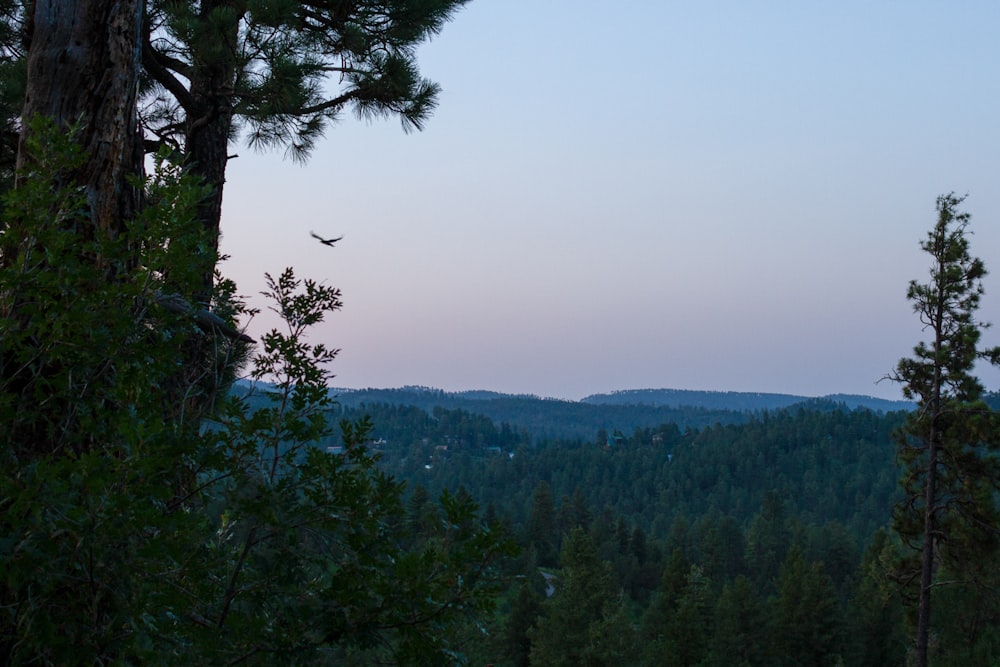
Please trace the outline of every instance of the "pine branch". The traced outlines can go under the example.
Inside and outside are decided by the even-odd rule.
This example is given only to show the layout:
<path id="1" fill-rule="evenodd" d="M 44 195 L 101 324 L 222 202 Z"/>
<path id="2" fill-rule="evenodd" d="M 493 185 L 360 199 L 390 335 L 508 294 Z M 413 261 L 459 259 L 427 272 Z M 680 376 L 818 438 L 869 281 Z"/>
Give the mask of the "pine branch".
<path id="1" fill-rule="evenodd" d="M 186 64 L 159 52 L 153 47 L 147 34 L 142 46 L 142 56 L 143 66 L 152 77 L 171 94 L 185 111 L 189 113 L 194 106 L 194 101 L 188 89 L 172 74 L 171 69 L 186 77 L 189 73 Z"/>

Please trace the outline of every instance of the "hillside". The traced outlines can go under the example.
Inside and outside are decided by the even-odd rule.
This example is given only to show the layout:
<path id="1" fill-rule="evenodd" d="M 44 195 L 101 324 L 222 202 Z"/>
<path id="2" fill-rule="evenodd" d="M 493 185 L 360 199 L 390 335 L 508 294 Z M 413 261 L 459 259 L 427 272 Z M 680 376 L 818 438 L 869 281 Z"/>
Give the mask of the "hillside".
<path id="1" fill-rule="evenodd" d="M 796 407 L 749 417 L 743 424 L 716 425 L 686 432 L 671 424 L 627 432 L 613 442 L 545 440 L 529 445 L 514 432 L 467 412 L 438 409 L 431 415 L 410 407 L 396 406 L 375 411 L 376 433 L 383 438 L 384 469 L 411 484 L 423 484 L 433 493 L 464 486 L 478 501 L 501 508 L 515 525 L 525 526 L 535 487 L 544 480 L 557 500 L 580 494 L 592 513 L 607 509 L 656 538 L 665 540 L 675 519 L 683 517 L 692 522 L 707 513 L 722 513 L 745 527 L 760 508 L 766 491 L 777 492 L 789 514 L 808 525 L 840 521 L 860 545 L 885 523 L 897 494 L 894 433 L 904 417 L 900 412 L 883 415 L 867 410 L 814 411 Z M 358 413 L 348 410 L 343 416 L 356 417 Z"/>
<path id="2" fill-rule="evenodd" d="M 638 389 L 591 395 L 582 399 L 582 403 L 610 405 L 644 405 L 678 407 L 683 406 L 754 412 L 780 409 L 803 403 L 810 403 L 818 401 L 842 404 L 849 409 L 863 408 L 884 412 L 908 410 L 913 406 L 909 402 L 884 399 L 861 395 L 841 394 L 831 394 L 818 397 L 809 397 L 786 394 L 751 392 L 699 391 L 672 389 Z"/>
<path id="3" fill-rule="evenodd" d="M 841 407 L 849 409 L 866 408 L 878 412 L 908 410 L 911 404 L 863 396 L 834 395 L 818 398 L 791 395 L 742 392 L 713 392 L 666 389 L 644 389 L 593 395 L 579 401 L 551 399 L 530 395 L 511 395 L 488 391 L 447 392 L 438 389 L 413 386 L 393 389 L 331 389 L 341 407 L 354 409 L 381 404 L 418 407 L 430 413 L 436 408 L 460 410 L 487 417 L 498 424 L 507 423 L 515 430 L 528 432 L 533 439 L 564 438 L 593 439 L 599 431 L 630 433 L 639 428 L 654 428 L 664 424 L 675 424 L 681 429 L 745 423 L 751 415 L 801 405 L 813 411 Z"/>

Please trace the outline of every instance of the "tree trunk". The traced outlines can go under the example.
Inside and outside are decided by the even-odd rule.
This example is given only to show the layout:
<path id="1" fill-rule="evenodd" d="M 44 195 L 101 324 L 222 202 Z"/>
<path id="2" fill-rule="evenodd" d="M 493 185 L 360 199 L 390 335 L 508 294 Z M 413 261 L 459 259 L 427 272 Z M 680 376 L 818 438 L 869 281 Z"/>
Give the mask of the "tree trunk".
<path id="1" fill-rule="evenodd" d="M 209 188 L 209 193 L 198 209 L 198 216 L 206 231 L 212 256 L 205 258 L 201 290 L 195 297 L 196 301 L 207 303 L 211 297 L 220 231 L 223 194 L 230 136 L 234 117 L 233 96 L 236 82 L 239 20 L 247 10 L 242 0 L 206 0 L 201 3 L 199 24 L 205 31 L 194 43 L 196 67 L 192 68 L 192 79 L 190 83 L 190 96 L 192 108 L 188 110 L 185 143 L 191 173 L 201 178 Z"/>
<path id="2" fill-rule="evenodd" d="M 944 380 L 944 369 L 940 360 L 945 341 L 948 268 L 946 255 L 939 253 L 937 259 L 936 297 L 931 322 L 935 336 L 933 344 L 934 364 L 928 405 L 930 424 L 927 441 L 927 470 L 924 485 L 924 511 L 920 587 L 918 602 L 917 645 L 917 667 L 928 667 L 931 620 L 931 588 L 933 581 L 936 555 L 934 547 L 937 534 L 936 524 L 937 478 L 940 433 L 938 421 L 942 411 Z"/>
<path id="3" fill-rule="evenodd" d="M 33 9 L 28 57 L 26 98 L 22 116 L 24 121 L 19 147 L 18 168 L 24 167 L 32 158 L 27 152 L 25 140 L 33 118 L 40 116 L 51 118 L 60 128 L 78 127 L 78 139 L 87 157 L 86 163 L 69 178 L 85 188 L 90 211 L 89 221 L 77 221 L 79 233 L 88 238 L 98 230 L 117 236 L 139 207 L 139 191 L 127 178 L 142 171 L 142 152 L 136 113 L 142 8 L 140 0 L 90 0 L 75 2 L 63 0 L 36 0 Z"/>
<path id="4" fill-rule="evenodd" d="M 928 467 L 925 482 L 925 499 L 923 537 L 921 557 L 921 573 L 918 606 L 917 647 L 917 667 L 927 667 L 929 662 L 929 650 L 931 607 L 931 588 L 934 572 L 935 511 L 936 495 L 936 474 L 938 450 L 936 432 L 932 430 L 928 451 Z"/>
<path id="5" fill-rule="evenodd" d="M 85 211 L 37 212 L 23 220 L 14 214 L 5 219 L 5 233 L 0 236 L 0 266 L 23 270 L 33 289 L 46 281 L 31 276 L 60 275 L 64 295 L 101 300 L 93 294 L 123 278 L 138 258 L 130 247 L 119 251 L 104 242 L 121 238 L 140 207 L 140 189 L 129 177 L 141 174 L 143 160 L 136 110 L 140 51 L 141 0 L 35 0 L 30 12 L 26 94 L 17 163 L 27 176 L 43 156 L 31 154 L 29 139 L 36 117 L 49 118 L 59 130 L 72 130 L 85 160 L 65 173 L 48 173 L 53 167 L 45 163 L 37 177 L 52 180 L 54 188 L 80 188 L 85 196 Z M 109 352 L 75 366 L 66 359 L 66 349 L 84 349 L 79 338 L 93 332 L 93 328 L 76 335 L 63 329 L 38 333 L 39 296 L 28 289 L 0 293 L 0 316 L 7 341 L 33 341 L 32 363 L 14 361 L 25 350 L 5 347 L 0 351 L 0 388 L 10 396 L 20 396 L 29 407 L 15 412 L 25 418 L 17 425 L 7 424 L 16 441 L 35 454 L 52 453 L 76 436 L 75 403 L 87 390 L 105 386 L 114 372 Z M 66 248 L 45 246 L 52 237 L 43 226 L 60 224 L 59 231 L 72 233 L 71 257 L 57 255 Z M 44 409 L 31 403 L 31 390 L 48 394 Z M 120 311 L 124 304 L 101 304 Z M 24 176 L 19 176 L 15 187 L 24 187 Z M 18 266 L 18 255 L 32 258 Z M 62 274 L 50 269 L 72 267 Z M 48 382 L 59 389 L 42 389 Z"/>

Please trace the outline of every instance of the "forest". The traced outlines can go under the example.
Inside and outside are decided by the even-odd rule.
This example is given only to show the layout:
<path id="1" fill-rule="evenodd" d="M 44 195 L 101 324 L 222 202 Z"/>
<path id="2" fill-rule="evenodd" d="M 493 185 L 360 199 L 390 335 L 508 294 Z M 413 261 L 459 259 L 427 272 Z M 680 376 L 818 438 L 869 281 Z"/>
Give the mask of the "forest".
<path id="1" fill-rule="evenodd" d="M 287 268 L 266 274 L 264 296 L 281 323 L 254 339 L 244 328 L 254 311 L 220 270 L 221 205 L 233 144 L 282 149 L 301 160 L 343 115 L 399 119 L 405 129 L 421 129 L 438 102 L 439 86 L 419 73 L 417 47 L 442 31 L 467 0 L 374 1 L 86 0 L 76 2 L 0 0 L 0 584 L 0 663 L 14 665 L 986 665 L 1000 662 L 1000 416 L 975 373 L 977 363 L 1000 364 L 1000 349 L 980 345 L 984 262 L 970 253 L 970 216 L 954 193 L 937 197 L 936 220 L 921 245 L 931 266 L 926 281 L 912 279 L 906 294 L 925 336 L 887 377 L 902 388 L 904 404 L 841 395 L 803 401 L 791 396 L 636 390 L 571 402 L 477 392 L 456 396 L 430 390 L 376 390 L 342 395 L 332 388 L 338 349 L 309 335 L 343 304 L 340 289 Z"/>
<path id="2" fill-rule="evenodd" d="M 595 430 L 589 438 L 541 438 L 467 410 L 383 403 L 337 408 L 338 418 L 369 414 L 376 425 L 371 446 L 378 452 L 381 467 L 407 483 L 407 519 L 418 524 L 428 500 L 444 489 L 474 497 L 482 506 L 482 520 L 498 522 L 517 541 L 521 553 L 506 564 L 513 583 L 490 624 L 488 637 L 468 640 L 472 664 L 551 664 L 872 665 L 907 664 L 906 604 L 886 565 L 901 555 L 889 525 L 893 506 L 900 501 L 895 436 L 909 413 L 847 408 L 843 403 L 813 402 L 776 410 L 734 413 L 709 425 L 681 428 L 675 423 L 636 428 L 627 434 Z M 998 609 L 990 605 L 967 608 L 970 592 L 955 590 L 947 603 L 948 627 L 938 630 L 956 649 L 943 664 L 989 664 L 997 649 L 992 631 Z"/>

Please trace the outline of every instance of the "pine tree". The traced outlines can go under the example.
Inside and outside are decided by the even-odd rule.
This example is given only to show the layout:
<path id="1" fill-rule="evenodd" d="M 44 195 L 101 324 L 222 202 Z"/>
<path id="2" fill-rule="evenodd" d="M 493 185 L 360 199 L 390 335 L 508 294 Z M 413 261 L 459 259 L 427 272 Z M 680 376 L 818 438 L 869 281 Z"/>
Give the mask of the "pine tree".
<path id="1" fill-rule="evenodd" d="M 848 631 L 852 645 L 852 663 L 864 667 L 887 667 L 905 664 L 906 640 L 903 624 L 901 600 L 890 578 L 891 565 L 897 556 L 898 544 L 892 541 L 888 532 L 881 528 L 875 534 L 862 561 L 856 585 L 849 604 Z"/>
<path id="2" fill-rule="evenodd" d="M 415 48 L 438 32 L 468 0 L 390 0 L 333 2 L 329 0 L 152 0 L 147 4 L 141 61 L 145 72 L 141 113 L 150 148 L 166 146 L 172 149 L 211 190 L 198 214 L 213 243 L 217 243 L 226 170 L 232 141 L 245 129 L 249 145 L 263 149 L 283 146 L 294 159 L 305 159 L 324 132 L 349 108 L 362 118 L 399 116 L 405 130 L 421 129 L 435 107 L 440 86 L 420 76 Z M 211 286 L 213 264 L 205 269 L 205 290 Z"/>
<path id="3" fill-rule="evenodd" d="M 764 620 L 764 607 L 762 602 L 750 581 L 744 575 L 739 575 L 731 583 L 724 586 L 716 604 L 714 625 L 715 631 L 710 647 L 711 664 L 720 667 L 727 667 L 737 665 L 765 665 L 762 647 Z"/>
<path id="4" fill-rule="evenodd" d="M 704 575 L 702 568 L 698 566 L 692 566 L 686 578 L 682 594 L 677 602 L 675 614 L 668 622 L 665 635 L 665 646 L 668 652 L 661 654 L 662 664 L 696 665 L 702 662 L 707 655 L 712 634 L 712 604 L 710 590 L 711 583 Z"/>
<path id="5" fill-rule="evenodd" d="M 142 203 L 133 177 L 141 174 L 144 153 L 164 152 L 205 187 L 196 211 L 204 235 L 190 245 L 188 262 L 199 279 L 183 293 L 169 286 L 185 303 L 200 304 L 221 312 L 233 310 L 215 283 L 223 192 L 231 144 L 244 132 L 250 144 L 262 148 L 285 146 L 294 157 L 304 158 L 329 126 L 351 108 L 362 118 L 398 116 L 406 129 L 420 129 L 436 105 L 438 85 L 419 76 L 415 48 L 440 30 L 468 0 L 427 0 L 331 2 L 327 0 L 152 0 L 146 3 L 87 0 L 70 4 L 53 0 L 0 0 L 0 192 L 10 188 L 14 173 L 14 146 L 19 146 L 17 164 L 26 165 L 24 120 L 42 114 L 63 128 L 72 123 L 89 159 L 72 179 L 88 190 L 88 218 L 73 223 L 84 243 L 93 239 L 95 231 L 119 237 Z M 215 378 L 213 350 L 193 342 L 184 351 L 178 374 L 169 384 L 182 397 L 194 378 L 213 379 L 186 396 L 195 412 L 203 412 L 226 383 Z M 0 234 L 0 264 L 15 261 L 17 249 L 10 247 L 11 235 Z M 138 238 L 125 262 L 138 262 L 138 245 L 149 240 Z M 4 315 L 17 305 L 0 303 Z M 0 230 L 15 223 L 5 219 Z M 110 275 L 121 267 L 107 266 Z"/>
<path id="6" fill-rule="evenodd" d="M 27 80 L 22 117 L 29 122 L 39 116 L 49 119 L 61 129 L 75 128 L 75 138 L 87 157 L 77 171 L 66 176 L 87 190 L 88 215 L 86 220 L 76 220 L 81 243 L 93 239 L 98 231 L 116 235 L 124 233 L 125 226 L 135 215 L 139 204 L 134 179 L 141 172 L 142 154 L 138 139 L 137 110 L 142 3 L 137 1 L 88 0 L 74 4 L 72 10 L 53 0 L 39 0 L 31 4 L 30 40 L 27 52 Z M 35 158 L 27 148 L 31 124 L 22 126 L 18 156 L 18 168 L 27 168 Z M 95 76 L 94 72 L 109 72 L 108 76 Z"/>
<path id="7" fill-rule="evenodd" d="M 680 548 L 674 548 L 663 569 L 659 586 L 643 616 L 640 636 L 644 646 L 645 661 L 651 664 L 657 664 L 667 650 L 671 628 L 675 627 L 674 620 L 678 606 L 687 586 L 688 578 L 694 566 L 689 562 Z"/>
<path id="8" fill-rule="evenodd" d="M 918 583 L 917 599 L 916 656 L 920 667 L 928 665 L 932 622 L 932 593 L 939 566 L 943 563 L 972 580 L 992 568 L 998 545 L 1000 518 L 995 495 L 1000 488 L 1000 466 L 993 451 L 996 445 L 996 418 L 981 400 L 983 388 L 973 372 L 976 361 L 985 357 L 995 364 L 1000 358 L 1000 349 L 980 350 L 979 341 L 985 325 L 974 318 L 983 292 L 982 280 L 987 273 L 983 262 L 969 254 L 968 226 L 970 215 L 957 210 L 964 199 L 949 193 L 937 199 L 938 221 L 920 246 L 932 257 L 929 283 L 910 282 L 907 296 L 931 340 L 916 345 L 913 358 L 902 358 L 891 378 L 903 385 L 903 393 L 918 405 L 898 434 L 898 458 L 903 468 L 902 483 L 907 498 L 894 511 L 894 527 L 920 562 L 907 574 Z"/>
<path id="9" fill-rule="evenodd" d="M 622 596 L 612 578 L 608 564 L 598 559 L 592 540 L 582 529 L 576 528 L 567 536 L 560 557 L 561 570 L 554 595 L 543 602 L 537 625 L 529 631 L 531 642 L 530 663 L 536 665 L 566 666 L 616 664 L 628 664 L 631 656 L 626 654 L 634 647 L 631 628 L 624 613 Z"/>
<path id="10" fill-rule="evenodd" d="M 530 580 L 524 582 L 519 588 L 517 597 L 514 601 L 503 631 L 504 651 L 506 655 L 516 667 L 529 667 L 530 661 L 531 641 L 529 637 L 529 631 L 535 627 L 543 597 L 534 588 Z"/>
<path id="11" fill-rule="evenodd" d="M 772 615 L 770 648 L 774 655 L 775 664 L 796 665 L 835 665 L 843 660 L 842 614 L 834 585 L 821 563 L 806 564 L 800 548 L 793 544 L 781 569 L 777 582 L 777 597 L 771 600 Z"/>
<path id="12" fill-rule="evenodd" d="M 763 497 L 761 510 L 752 520 L 746 534 L 746 558 L 751 577 L 760 590 L 771 590 L 790 543 L 790 536 L 784 504 L 778 493 L 770 489 Z"/>
<path id="13" fill-rule="evenodd" d="M 222 402 L 204 428 L 193 428 L 182 407 L 164 399 L 163 387 L 175 378 L 179 348 L 192 338 L 205 336 L 185 316 L 156 309 L 149 296 L 169 273 L 176 282 L 184 277 L 201 188 L 190 185 L 181 169 L 160 166 L 145 187 L 149 202 L 130 224 L 126 240 L 102 234 L 82 245 L 72 222 L 81 222 L 90 203 L 87 189 L 71 179 L 91 155 L 51 123 L 34 123 L 26 142 L 33 156 L 21 184 L 6 197 L 4 219 L 24 223 L 3 230 L 20 261 L 0 264 L 0 295 L 17 295 L 17 317 L 0 318 L 0 642 L 1 664 L 344 664 L 346 656 L 360 663 L 438 664 L 456 658 L 458 630 L 469 617 L 491 609 L 499 559 L 510 554 L 510 543 L 493 527 L 482 527 L 467 493 L 443 494 L 420 540 L 409 540 L 398 528 L 406 519 L 401 485 L 381 471 L 367 445 L 371 422 L 341 423 L 342 455 L 315 446 L 330 435 L 329 365 L 337 350 L 307 341 L 307 329 L 340 307 L 339 290 L 284 273 L 269 281 L 270 296 L 287 329 L 264 335 L 252 376 L 274 380 L 255 403 L 241 395 Z M 119 269 L 110 280 L 104 262 Z"/>
<path id="14" fill-rule="evenodd" d="M 544 480 L 537 483 L 533 496 L 533 501 L 527 527 L 527 542 L 536 551 L 538 563 L 543 566 L 552 566 L 556 564 L 559 537 L 556 528 L 556 514 L 550 486 Z"/>

